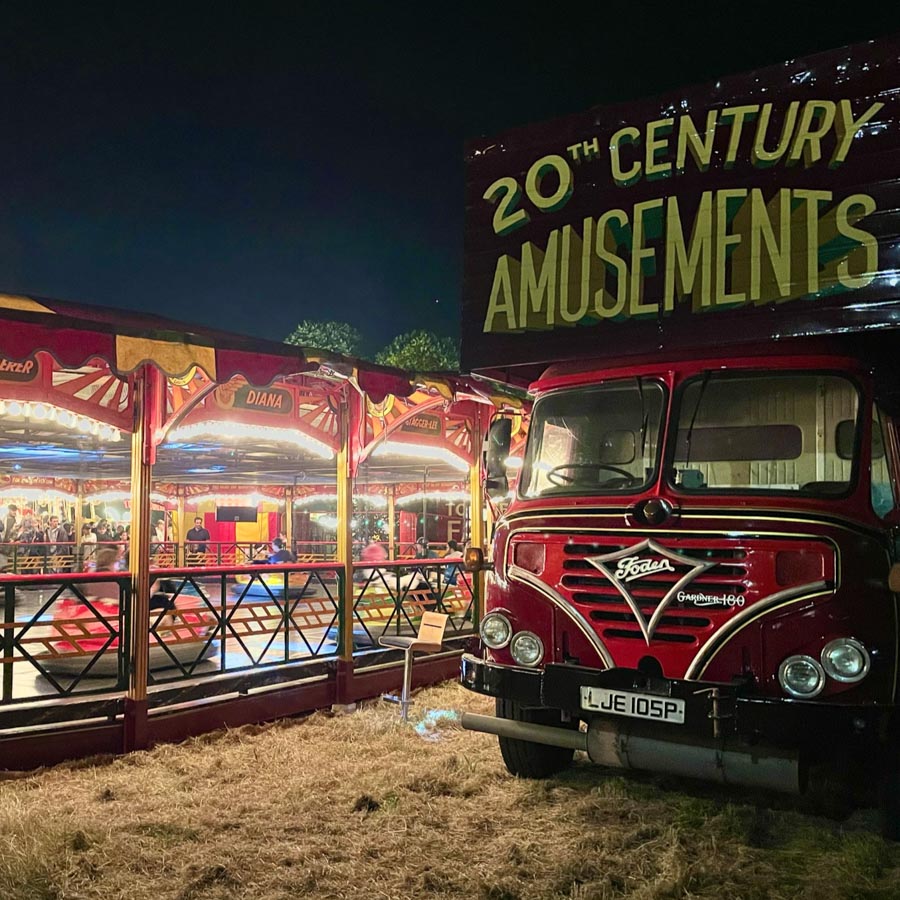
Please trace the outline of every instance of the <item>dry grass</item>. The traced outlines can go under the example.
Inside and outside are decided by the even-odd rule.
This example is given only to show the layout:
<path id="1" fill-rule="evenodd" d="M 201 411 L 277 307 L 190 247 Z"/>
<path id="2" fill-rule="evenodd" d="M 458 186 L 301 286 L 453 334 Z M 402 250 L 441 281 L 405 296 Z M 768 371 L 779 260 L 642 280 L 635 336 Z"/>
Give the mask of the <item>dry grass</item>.
<path id="1" fill-rule="evenodd" d="M 584 764 L 546 783 L 508 777 L 492 737 L 464 732 L 452 722 L 438 723 L 432 742 L 397 722 L 397 708 L 376 702 L 354 715 L 333 717 L 326 713 L 265 727 L 238 729 L 125 757 L 64 766 L 0 783 L 0 899 L 11 900 L 114 898 L 165 900 L 452 897 L 491 900 L 698 897 L 795 898 L 900 897 L 900 848 L 880 840 L 864 813 L 842 824 L 791 811 L 757 807 L 750 798 L 659 779 L 620 777 Z M 464 707 L 486 712 L 490 703 L 451 685 L 419 693 L 415 710 Z"/>

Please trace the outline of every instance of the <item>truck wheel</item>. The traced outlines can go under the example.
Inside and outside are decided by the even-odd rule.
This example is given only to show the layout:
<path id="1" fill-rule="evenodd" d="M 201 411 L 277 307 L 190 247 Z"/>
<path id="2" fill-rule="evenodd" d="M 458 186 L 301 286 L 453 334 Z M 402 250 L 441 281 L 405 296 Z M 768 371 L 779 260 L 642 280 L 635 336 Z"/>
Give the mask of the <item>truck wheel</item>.
<path id="1" fill-rule="evenodd" d="M 574 753 L 572 749 L 556 747 L 510 738 L 498 737 L 500 749 L 506 767 L 512 775 L 535 779 L 545 778 L 562 771 L 571 765 Z M 524 708 L 514 701 L 504 700 L 498 698 L 496 702 L 496 716 L 518 721 L 562 727 L 559 714 L 552 710 L 532 709 Z"/>
<path id="2" fill-rule="evenodd" d="M 879 795 L 881 823 L 881 833 L 884 838 L 894 841 L 900 841 L 900 772 L 895 770 L 883 776 Z"/>

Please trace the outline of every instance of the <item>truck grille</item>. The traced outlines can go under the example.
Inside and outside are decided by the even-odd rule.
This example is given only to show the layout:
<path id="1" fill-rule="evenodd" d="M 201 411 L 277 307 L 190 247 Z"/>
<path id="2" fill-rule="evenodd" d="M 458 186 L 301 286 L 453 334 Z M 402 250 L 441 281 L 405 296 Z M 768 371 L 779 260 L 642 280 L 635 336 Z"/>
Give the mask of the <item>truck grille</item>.
<path id="1" fill-rule="evenodd" d="M 668 593 L 695 567 L 691 563 L 678 561 L 679 556 L 709 564 L 709 568 L 693 577 L 683 588 L 687 593 L 726 597 L 743 597 L 746 604 L 751 586 L 748 577 L 748 550 L 727 539 L 692 541 L 680 539 L 661 539 L 655 542 L 674 554 L 669 558 L 672 571 L 657 571 L 623 584 L 647 622 Z M 613 581 L 588 560 L 592 557 L 606 556 L 636 545 L 613 540 L 598 539 L 589 543 L 570 541 L 563 545 L 560 588 L 583 612 L 605 639 L 645 641 L 643 632 L 630 606 Z M 720 620 L 734 614 L 735 607 L 696 608 L 672 598 L 656 626 L 651 640 L 668 643 L 696 645 L 720 624 Z M 641 556 L 656 556 L 650 549 Z"/>

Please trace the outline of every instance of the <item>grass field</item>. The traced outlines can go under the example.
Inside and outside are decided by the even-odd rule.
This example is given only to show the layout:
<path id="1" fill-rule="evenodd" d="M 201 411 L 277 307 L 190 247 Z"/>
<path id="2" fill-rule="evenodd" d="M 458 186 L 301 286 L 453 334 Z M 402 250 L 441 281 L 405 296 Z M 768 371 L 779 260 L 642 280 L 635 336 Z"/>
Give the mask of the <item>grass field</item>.
<path id="1" fill-rule="evenodd" d="M 305 719 L 230 731 L 119 758 L 95 759 L 0 781 L 0 899 L 123 898 L 134 900 L 206 900 L 210 898 L 397 898 L 446 897 L 491 900 L 709 897 L 714 898 L 900 898 L 900 847 L 878 837 L 874 812 L 859 811 L 842 823 L 802 813 L 785 800 L 731 793 L 687 782 L 617 774 L 583 764 L 550 781 L 532 782 L 510 778 L 502 764 L 495 738 L 463 731 L 451 720 L 433 716 L 416 728 L 399 723 L 396 708 L 376 701 L 351 715 L 316 714 Z M 451 684 L 419 693 L 414 712 L 465 708 L 486 713 L 491 704 Z"/>

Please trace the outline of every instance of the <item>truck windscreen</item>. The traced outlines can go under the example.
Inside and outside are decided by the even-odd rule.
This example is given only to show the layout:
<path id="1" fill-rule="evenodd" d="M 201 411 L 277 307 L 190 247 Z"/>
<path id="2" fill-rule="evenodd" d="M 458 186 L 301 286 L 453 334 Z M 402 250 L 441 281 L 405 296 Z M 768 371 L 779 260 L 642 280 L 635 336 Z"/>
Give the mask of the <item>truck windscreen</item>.
<path id="1" fill-rule="evenodd" d="M 686 491 L 732 490 L 749 491 L 786 491 L 829 496 L 844 494 L 849 490 L 857 451 L 857 413 L 859 400 L 857 388 L 847 379 L 834 375 L 786 372 L 777 374 L 742 375 L 714 374 L 688 380 L 676 395 L 677 434 L 675 438 L 673 475 L 676 486 Z"/>
<path id="2" fill-rule="evenodd" d="M 665 400 L 664 388 L 657 382 L 633 378 L 589 388 L 562 391 L 542 397 L 534 407 L 529 437 L 529 446 L 520 482 L 520 496 L 527 497 L 568 494 L 635 493 L 652 482 L 658 465 L 660 432 Z"/>

